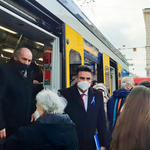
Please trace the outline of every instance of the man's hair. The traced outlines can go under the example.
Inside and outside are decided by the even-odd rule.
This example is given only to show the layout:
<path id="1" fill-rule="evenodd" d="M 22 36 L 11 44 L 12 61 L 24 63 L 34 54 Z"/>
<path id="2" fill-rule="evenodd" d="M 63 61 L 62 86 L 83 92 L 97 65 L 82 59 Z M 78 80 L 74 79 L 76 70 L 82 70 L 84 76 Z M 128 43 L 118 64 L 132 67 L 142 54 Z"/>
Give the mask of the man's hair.
<path id="1" fill-rule="evenodd" d="M 143 80 L 145 81 L 141 81 L 138 85 L 138 86 L 141 85 L 146 86 L 144 87 L 150 88 L 150 82 L 147 80 Z"/>
<path id="2" fill-rule="evenodd" d="M 147 149 L 146 145 L 150 143 L 149 142 L 147 139 L 149 139 L 150 131 L 150 89 L 146 87 L 142 86 L 138 86 L 134 88 L 127 97 L 124 106 L 124 108 L 119 117 L 115 126 L 116 127 L 114 130 L 112 137 L 113 137 L 112 140 L 111 144 L 110 149 L 119 150 L 126 150 L 141 149 L 145 150 Z M 146 142 L 147 140 L 147 144 Z"/>
<path id="3" fill-rule="evenodd" d="M 121 87 L 122 89 L 126 89 L 126 85 L 128 82 L 131 86 L 132 85 L 134 81 L 132 77 L 123 77 L 122 80 Z"/>
<path id="4" fill-rule="evenodd" d="M 13 54 L 13 56 L 17 55 L 18 57 L 20 55 L 23 48 L 25 48 L 29 50 L 28 48 L 24 47 L 17 49 Z"/>
<path id="5" fill-rule="evenodd" d="M 42 109 L 43 110 L 44 110 L 49 113 L 63 114 L 61 113 L 63 113 L 65 108 L 67 104 L 67 102 L 65 98 L 58 96 L 58 94 L 50 90 L 43 90 L 37 94 L 36 97 L 37 103 Z"/>
<path id="6" fill-rule="evenodd" d="M 78 76 L 78 73 L 81 71 L 90 72 L 92 75 L 92 71 L 90 67 L 86 65 L 80 65 L 76 70 L 76 76 Z"/>

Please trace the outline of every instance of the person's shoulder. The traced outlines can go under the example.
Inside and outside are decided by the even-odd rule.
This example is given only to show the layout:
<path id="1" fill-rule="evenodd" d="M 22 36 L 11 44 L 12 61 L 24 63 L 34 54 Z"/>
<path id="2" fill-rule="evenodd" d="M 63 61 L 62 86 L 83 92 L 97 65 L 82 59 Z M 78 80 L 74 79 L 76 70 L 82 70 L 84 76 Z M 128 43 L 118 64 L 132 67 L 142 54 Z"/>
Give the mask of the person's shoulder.
<path id="1" fill-rule="evenodd" d="M 4 63 L 6 64 L 1 64 L 0 67 L 0 69 L 4 69 L 9 67 L 8 63 Z"/>
<path id="2" fill-rule="evenodd" d="M 113 95 L 111 96 L 110 96 L 107 102 L 108 105 L 114 103 L 114 102 L 116 99 L 117 98 Z"/>
<path id="3" fill-rule="evenodd" d="M 3 74 L 1 73 L 5 74 L 9 74 L 10 69 L 11 70 L 9 65 L 7 64 L 1 64 L 0 67 L 0 73 Z"/>
<path id="4" fill-rule="evenodd" d="M 68 88 L 58 90 L 58 93 L 59 91 L 61 95 L 62 94 L 66 93 L 70 94 L 69 93 L 67 93 L 72 91 L 76 88 L 76 84 Z"/>
<path id="5" fill-rule="evenodd" d="M 70 88 L 65 88 L 67 89 L 62 89 L 58 90 L 59 97 L 60 96 L 62 96 L 66 98 L 66 97 L 70 92 Z"/>
<path id="6" fill-rule="evenodd" d="M 91 87 L 93 91 L 93 93 L 95 93 L 97 95 L 102 95 L 102 92 Z"/>
<path id="7" fill-rule="evenodd" d="M 38 118 L 37 122 L 44 124 L 55 124 L 64 123 L 68 123 L 73 124 L 73 123 L 69 116 L 67 115 L 69 114 L 47 114 L 43 116 L 39 118 Z"/>

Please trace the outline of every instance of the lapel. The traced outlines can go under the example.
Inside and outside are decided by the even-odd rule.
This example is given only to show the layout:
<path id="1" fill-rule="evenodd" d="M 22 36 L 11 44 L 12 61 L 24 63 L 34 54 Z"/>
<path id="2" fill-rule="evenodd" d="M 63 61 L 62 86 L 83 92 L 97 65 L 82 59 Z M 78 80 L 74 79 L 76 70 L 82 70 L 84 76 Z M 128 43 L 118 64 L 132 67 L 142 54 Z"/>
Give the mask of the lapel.
<path id="1" fill-rule="evenodd" d="M 19 78 L 25 82 L 27 82 L 29 76 L 29 72 L 27 70 L 27 78 L 25 79 L 21 73 L 14 67 L 13 63 L 9 65 L 11 65 L 12 73 L 13 71 L 15 75 L 19 77 L 17 78 Z"/>
<path id="2" fill-rule="evenodd" d="M 95 104 L 95 100 L 94 96 L 95 98 L 95 93 L 92 87 L 89 88 L 88 97 L 88 103 L 87 114 L 89 114 L 92 106 L 93 108 Z"/>
<path id="3" fill-rule="evenodd" d="M 90 107 L 93 97 L 93 90 L 90 86 L 88 94 L 88 109 Z"/>
<path id="4" fill-rule="evenodd" d="M 21 74 L 15 67 L 11 65 L 12 73 L 13 71 L 15 75 L 19 77 L 17 78 L 21 78 L 23 81 L 23 76 Z"/>
<path id="5" fill-rule="evenodd" d="M 77 84 L 76 84 L 72 86 L 71 89 L 71 94 L 73 99 L 85 110 L 84 107 L 82 100 L 82 99 L 77 88 Z"/>

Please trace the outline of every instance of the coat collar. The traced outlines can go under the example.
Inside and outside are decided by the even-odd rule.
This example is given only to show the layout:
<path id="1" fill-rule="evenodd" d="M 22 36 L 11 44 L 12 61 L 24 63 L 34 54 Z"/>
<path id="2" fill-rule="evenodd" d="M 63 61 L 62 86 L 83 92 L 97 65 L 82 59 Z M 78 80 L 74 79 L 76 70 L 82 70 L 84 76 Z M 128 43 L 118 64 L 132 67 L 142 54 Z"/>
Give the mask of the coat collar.
<path id="1" fill-rule="evenodd" d="M 16 67 L 15 66 L 15 60 L 13 59 L 11 59 L 8 63 L 7 65 L 9 65 L 14 73 L 20 78 L 25 81 L 26 81 L 23 76 L 19 71 L 19 69 L 18 71 Z M 33 71 L 32 71 L 30 67 L 27 71 L 27 81 L 29 77 Z"/>
<path id="2" fill-rule="evenodd" d="M 77 84 L 73 85 L 71 88 L 71 92 L 73 96 L 72 96 L 74 100 L 76 100 L 81 107 L 82 105 L 83 109 L 84 107 L 82 100 L 82 99 L 77 88 Z"/>
<path id="3" fill-rule="evenodd" d="M 71 97 L 75 100 L 84 108 L 84 106 L 82 100 L 82 99 L 77 88 L 77 84 L 76 84 L 72 86 L 71 89 L 71 93 L 73 96 Z M 90 108 L 92 100 L 93 100 L 93 96 L 95 95 L 95 92 L 92 87 L 90 87 L 88 93 L 88 110 Z"/>
<path id="4" fill-rule="evenodd" d="M 88 99 L 88 109 L 93 105 L 91 104 L 93 99 L 95 95 L 95 92 L 92 87 L 89 88 Z"/>

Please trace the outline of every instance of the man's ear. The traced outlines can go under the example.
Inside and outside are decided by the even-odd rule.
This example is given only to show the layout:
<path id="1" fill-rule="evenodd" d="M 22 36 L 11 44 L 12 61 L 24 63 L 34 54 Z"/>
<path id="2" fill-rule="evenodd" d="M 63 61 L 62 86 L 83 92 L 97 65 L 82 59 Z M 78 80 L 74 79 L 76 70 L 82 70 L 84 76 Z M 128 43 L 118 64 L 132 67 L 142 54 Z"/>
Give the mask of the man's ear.
<path id="1" fill-rule="evenodd" d="M 74 76 L 75 81 L 77 82 L 77 76 Z"/>
<path id="2" fill-rule="evenodd" d="M 17 62 L 18 58 L 17 55 L 14 55 L 14 60 L 16 60 Z"/>

